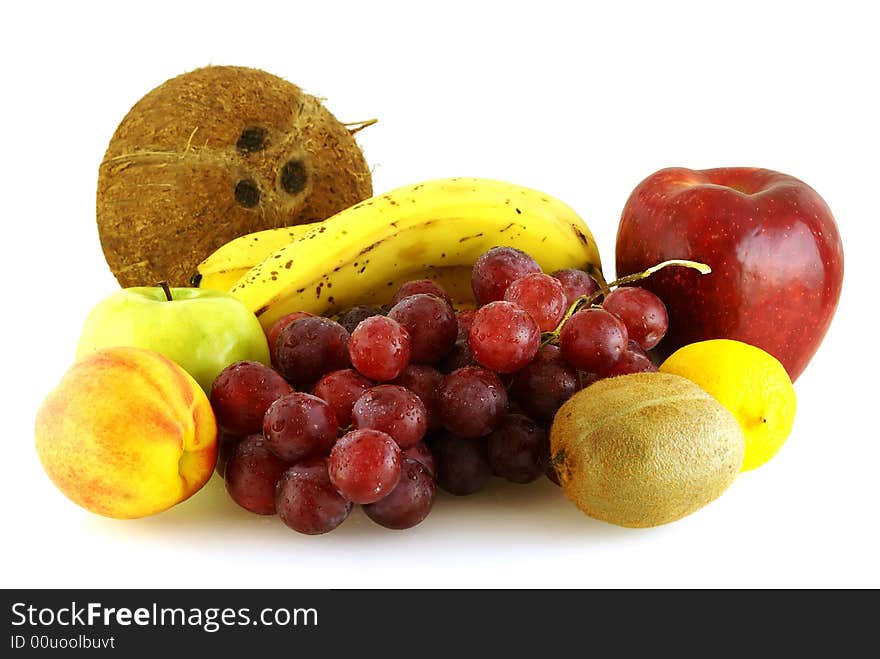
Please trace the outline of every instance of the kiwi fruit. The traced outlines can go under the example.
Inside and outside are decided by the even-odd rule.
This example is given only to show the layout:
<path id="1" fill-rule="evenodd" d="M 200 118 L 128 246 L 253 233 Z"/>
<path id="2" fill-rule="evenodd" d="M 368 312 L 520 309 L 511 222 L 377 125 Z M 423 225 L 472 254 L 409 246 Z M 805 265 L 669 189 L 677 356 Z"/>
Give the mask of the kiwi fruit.
<path id="1" fill-rule="evenodd" d="M 371 173 L 353 134 L 357 130 L 340 123 L 317 99 L 286 80 L 258 69 L 228 66 L 208 66 L 174 77 L 148 93 L 132 107 L 115 131 L 99 169 L 96 210 L 100 241 L 107 262 L 121 286 L 153 285 L 162 279 L 173 286 L 188 286 L 197 265 L 213 251 L 233 238 L 259 230 L 320 221 L 372 195 Z"/>
<path id="2" fill-rule="evenodd" d="M 651 371 L 603 379 L 578 392 L 563 404 L 554 419 L 550 435 L 552 461 L 565 495 L 590 517 L 621 526 L 640 528 L 657 526 L 678 520 L 698 510 L 721 495 L 740 472 L 746 441 L 735 417 L 706 391 L 683 377 Z"/>

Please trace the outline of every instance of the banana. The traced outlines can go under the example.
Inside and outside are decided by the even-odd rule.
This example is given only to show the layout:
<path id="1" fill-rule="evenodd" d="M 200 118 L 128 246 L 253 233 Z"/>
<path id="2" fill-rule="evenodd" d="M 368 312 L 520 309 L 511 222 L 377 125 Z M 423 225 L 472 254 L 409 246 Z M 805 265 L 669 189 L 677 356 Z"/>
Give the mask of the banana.
<path id="1" fill-rule="evenodd" d="M 302 224 L 258 231 L 233 239 L 220 247 L 199 264 L 191 280 L 192 285 L 207 289 L 227 291 L 245 274 L 253 267 L 260 263 L 277 250 L 287 245 L 313 228 L 313 224 Z"/>
<path id="2" fill-rule="evenodd" d="M 481 253 L 496 245 L 512 246 L 530 253 L 547 273 L 560 268 L 581 268 L 601 271 L 599 252 L 589 228 L 569 206 L 545 193 L 501 181 L 476 178 L 448 178 L 409 185 L 363 201 L 316 225 L 248 271 L 230 290 L 256 314 L 266 329 L 281 316 L 296 310 L 327 316 L 385 291 L 385 301 L 393 294 L 395 283 L 425 276 L 436 268 L 458 283 Z"/>

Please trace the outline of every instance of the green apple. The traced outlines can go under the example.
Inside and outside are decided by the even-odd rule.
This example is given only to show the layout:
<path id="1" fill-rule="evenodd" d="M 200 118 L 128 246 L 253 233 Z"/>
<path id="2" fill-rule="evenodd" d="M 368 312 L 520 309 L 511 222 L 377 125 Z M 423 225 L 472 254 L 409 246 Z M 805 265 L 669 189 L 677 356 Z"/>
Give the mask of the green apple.
<path id="1" fill-rule="evenodd" d="M 125 288 L 112 294 L 97 304 L 87 317 L 77 348 L 77 359 L 99 349 L 114 346 L 132 346 L 150 349 L 160 353 L 177 363 L 193 377 L 209 395 L 213 380 L 227 365 L 240 360 L 253 360 L 269 365 L 269 350 L 264 332 L 255 315 L 239 300 L 226 292 L 194 288 L 167 288 L 159 286 Z"/>

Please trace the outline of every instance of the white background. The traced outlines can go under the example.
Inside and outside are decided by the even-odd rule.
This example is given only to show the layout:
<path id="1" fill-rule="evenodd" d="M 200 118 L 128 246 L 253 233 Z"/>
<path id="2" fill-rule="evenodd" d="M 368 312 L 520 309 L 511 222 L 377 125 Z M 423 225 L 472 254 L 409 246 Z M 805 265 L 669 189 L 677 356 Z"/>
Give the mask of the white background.
<path id="1" fill-rule="evenodd" d="M 482 3 L 445 1 L 436 3 L 331 2 L 243 3 L 11 3 L 4 8 L 2 53 L 2 213 L 4 258 L 3 359 L 2 549 L 0 587 L 879 587 L 877 357 L 878 123 L 878 45 L 876 25 L 859 3 L 842 2 Z M 774 461 L 739 478 L 722 498 L 681 522 L 651 530 L 625 530 L 587 519 L 548 482 L 516 487 L 495 479 L 487 491 L 467 499 L 441 495 L 427 521 L 408 532 L 388 532 L 357 512 L 333 534 L 310 538 L 287 530 L 278 519 L 249 515 L 230 502 L 216 480 L 188 502 L 160 515 L 137 521 L 105 520 L 79 509 L 57 492 L 41 470 L 33 448 L 33 419 L 40 402 L 70 364 L 81 325 L 90 307 L 117 287 L 101 255 L 93 211 L 98 165 L 117 123 L 141 96 L 167 78 L 206 64 L 239 64 L 266 69 L 323 98 L 342 121 L 381 120 L 359 135 L 379 192 L 423 179 L 461 174 L 506 179 L 557 195 L 582 213 L 600 244 L 607 274 L 612 274 L 616 223 L 629 192 L 644 177 L 663 166 L 764 166 L 795 175 L 819 190 L 836 215 L 847 256 L 842 300 L 826 341 L 795 387 L 800 401 L 793 434 Z"/>

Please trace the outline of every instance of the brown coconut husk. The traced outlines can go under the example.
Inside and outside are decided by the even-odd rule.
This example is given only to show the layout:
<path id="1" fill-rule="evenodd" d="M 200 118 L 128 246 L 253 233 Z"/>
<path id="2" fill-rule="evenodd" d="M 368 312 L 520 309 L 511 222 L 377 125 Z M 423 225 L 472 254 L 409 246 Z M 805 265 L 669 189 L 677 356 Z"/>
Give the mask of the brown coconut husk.
<path id="1" fill-rule="evenodd" d="M 286 80 L 257 69 L 212 65 L 175 77 L 149 92 L 129 112 L 114 133 L 99 169 L 97 196 L 97 223 L 105 258 L 121 286 L 152 285 L 162 280 L 178 286 L 188 285 L 197 265 L 218 247 L 238 236 L 264 229 L 320 221 L 372 195 L 371 172 L 352 134 L 369 123 L 343 125 L 315 98 Z"/>

